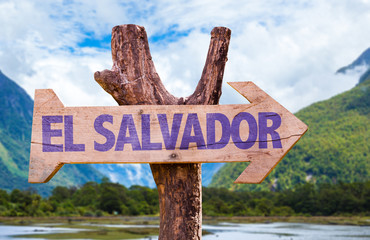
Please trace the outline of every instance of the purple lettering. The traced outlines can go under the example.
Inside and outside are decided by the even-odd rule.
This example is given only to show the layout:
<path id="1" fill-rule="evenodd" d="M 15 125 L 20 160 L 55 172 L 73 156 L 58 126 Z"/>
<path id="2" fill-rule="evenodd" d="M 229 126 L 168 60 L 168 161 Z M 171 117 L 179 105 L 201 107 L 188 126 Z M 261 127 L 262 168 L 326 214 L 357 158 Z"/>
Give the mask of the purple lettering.
<path id="1" fill-rule="evenodd" d="M 229 143 L 230 135 L 230 124 L 229 120 L 224 114 L 220 113 L 207 113 L 206 117 L 207 121 L 207 148 L 210 149 L 220 149 L 224 147 Z M 222 128 L 222 135 L 220 140 L 216 142 L 215 129 L 215 125 L 216 121 L 220 121 Z"/>
<path id="2" fill-rule="evenodd" d="M 123 151 L 125 143 L 126 144 L 131 144 L 134 151 L 141 150 L 141 148 L 139 140 L 134 122 L 133 118 L 131 114 L 124 114 L 122 120 L 119 133 L 117 139 L 116 148 L 115 146 L 115 151 Z M 130 136 L 126 136 L 127 131 L 128 129 L 129 135 Z"/>
<path id="3" fill-rule="evenodd" d="M 174 114 L 171 130 L 171 132 L 169 132 L 169 128 L 166 114 L 157 114 L 163 138 L 166 150 L 174 150 L 176 146 L 177 138 L 178 140 L 179 131 L 183 115 L 184 114 Z"/>
<path id="4" fill-rule="evenodd" d="M 142 125 L 142 150 L 161 150 L 162 148 L 162 143 L 153 143 L 151 142 L 150 127 L 150 114 L 143 114 L 141 115 Z"/>
<path id="5" fill-rule="evenodd" d="M 189 143 L 191 142 L 195 142 L 197 146 L 198 149 L 206 149 L 205 143 L 202 132 L 198 117 L 196 113 L 190 113 L 188 115 L 183 135 L 182 141 L 180 147 L 180 149 L 188 149 L 189 147 Z M 192 130 L 193 128 L 194 132 L 194 136 L 191 136 Z"/>
<path id="6" fill-rule="evenodd" d="M 106 142 L 102 144 L 98 143 L 99 142 L 94 141 L 94 150 L 101 151 L 99 152 L 104 152 L 109 150 L 114 146 L 115 142 L 115 137 L 114 133 L 109 130 L 105 128 L 104 129 L 103 123 L 106 122 L 113 124 L 113 115 L 104 114 L 97 117 L 94 122 L 94 127 L 96 132 L 102 135 L 106 138 Z"/>
<path id="7" fill-rule="evenodd" d="M 65 139 L 65 152 L 72 152 L 85 151 L 85 145 L 83 144 L 74 144 L 73 141 L 73 116 L 71 115 L 66 115 L 68 116 L 64 116 L 64 121 L 65 129 L 64 127 Z"/>
<path id="8" fill-rule="evenodd" d="M 63 152 L 63 145 L 61 144 L 51 144 L 51 138 L 54 137 L 61 137 L 62 135 L 62 130 L 60 129 L 51 129 L 51 123 L 62 123 L 63 121 L 63 116 L 42 116 L 42 142 L 43 152 Z"/>
<path id="9" fill-rule="evenodd" d="M 234 118 L 231 125 L 231 136 L 234 143 L 238 148 L 243 149 L 247 149 L 251 148 L 254 144 L 257 138 L 257 123 L 254 117 L 250 113 L 244 112 L 240 112 L 242 113 L 237 114 Z M 249 133 L 248 138 L 246 141 L 242 141 L 240 135 L 240 125 L 243 120 L 247 120 L 249 127 Z"/>
<path id="10" fill-rule="evenodd" d="M 259 115 L 258 126 L 259 124 L 259 148 L 267 148 L 267 134 L 270 134 L 272 139 L 273 148 L 282 148 L 281 140 L 279 134 L 275 130 L 280 127 L 281 123 L 281 118 L 279 114 L 272 112 L 260 112 Z M 268 119 L 272 121 L 272 124 L 269 128 L 267 125 L 267 121 Z"/>

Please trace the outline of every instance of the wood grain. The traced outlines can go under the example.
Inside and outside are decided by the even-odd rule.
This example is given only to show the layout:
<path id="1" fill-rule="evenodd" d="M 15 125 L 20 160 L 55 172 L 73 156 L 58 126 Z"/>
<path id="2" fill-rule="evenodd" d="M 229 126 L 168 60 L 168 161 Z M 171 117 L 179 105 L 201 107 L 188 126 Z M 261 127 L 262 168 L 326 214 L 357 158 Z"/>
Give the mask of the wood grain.
<path id="1" fill-rule="evenodd" d="M 53 166 L 58 169 L 64 164 L 79 163 L 164 163 L 168 164 L 179 163 L 235 162 L 252 162 L 236 181 L 238 183 L 260 183 L 306 131 L 308 127 L 259 88 L 253 82 L 235 82 L 229 84 L 251 101 L 251 104 L 229 105 L 182 105 L 178 106 L 168 105 L 152 105 L 105 107 L 64 107 L 52 90 L 36 90 L 31 149 L 30 182 L 44 182 L 50 178 L 47 172 L 54 174 L 56 169 L 45 168 L 39 166 Z M 220 113 L 227 117 L 230 125 L 237 115 L 241 113 L 249 113 L 258 123 L 259 114 L 268 112 L 278 114 L 281 119 L 281 125 L 275 130 L 279 135 L 280 139 L 272 139 L 272 134 L 267 134 L 267 148 L 260 148 L 260 135 L 249 149 L 242 149 L 235 145 L 235 139 L 228 137 L 227 145 L 219 149 L 215 149 L 211 146 L 207 146 L 207 114 L 214 113 Z M 73 144 L 84 144 L 84 151 L 75 151 L 67 152 L 64 147 L 63 152 L 43 152 L 43 130 L 42 118 L 46 116 L 73 116 Z M 121 128 L 122 120 L 124 115 L 132 117 L 138 141 L 142 149 L 134 149 L 133 144 L 127 143 L 118 150 L 118 134 L 129 127 Z M 203 138 L 205 145 L 200 145 L 195 141 L 189 142 L 187 149 L 181 149 L 181 145 L 184 138 L 184 133 L 189 116 L 195 116 L 195 113 L 199 121 L 201 132 L 199 136 Z M 181 123 L 179 127 L 177 140 L 173 149 L 167 149 L 164 137 L 159 121 L 158 114 L 166 115 L 169 133 L 173 132 L 172 127 L 175 115 L 182 114 Z M 103 144 L 107 141 L 106 137 L 99 133 L 93 125 L 100 115 L 112 115 L 112 123 L 106 122 L 101 125 L 114 134 L 114 144 L 108 151 L 99 151 L 94 148 L 95 143 Z M 246 141 L 250 134 L 250 126 L 244 120 L 238 130 L 242 141 Z M 151 150 L 145 150 L 143 140 L 150 132 L 150 143 L 155 143 L 158 148 Z M 53 145 L 66 145 L 65 136 L 50 137 Z M 221 140 L 223 130 L 220 123 L 216 121 L 215 134 L 215 141 Z M 64 122 L 50 124 L 54 131 L 59 129 L 64 133 L 66 127 Z M 143 129 L 143 115 L 149 119 L 149 129 Z M 273 146 L 272 141 L 280 140 L 282 147 L 278 148 Z M 195 136 L 194 125 L 190 136 Z M 125 136 L 130 136 L 128 130 Z"/>
<path id="2" fill-rule="evenodd" d="M 228 47 L 230 42 L 231 30 L 224 27 L 216 27 L 212 30 L 210 43 L 206 61 L 199 83 L 193 94 L 186 98 L 178 98 L 170 94 L 163 85 L 155 69 L 150 52 L 145 27 L 129 24 L 114 27 L 112 31 L 112 54 L 113 66 L 111 70 L 105 70 L 101 72 L 96 72 L 94 76 L 96 81 L 116 100 L 119 105 L 171 105 L 198 104 L 202 105 L 211 104 L 217 104 L 220 96 L 224 69 L 227 58 Z M 201 239 L 201 222 L 202 218 L 201 197 L 201 164 L 192 163 L 188 166 L 184 164 L 154 164 L 150 165 L 159 193 L 160 211 L 161 218 L 159 239 L 163 240 L 168 239 Z M 178 210 L 172 214 L 170 210 L 180 208 L 193 215 L 182 215 Z M 185 193 L 177 186 L 184 185 L 190 192 Z M 178 178 L 172 178 L 175 174 Z"/>
<path id="3" fill-rule="evenodd" d="M 251 104 L 235 105 L 211 106 L 217 104 L 221 95 L 222 80 L 230 41 L 231 31 L 223 27 L 217 27 L 212 30 L 210 44 L 205 65 L 199 82 L 193 94 L 186 98 L 178 98 L 170 94 L 165 88 L 156 72 L 149 48 L 148 40 L 144 27 L 130 24 L 113 27 L 112 33 L 112 55 L 113 69 L 96 72 L 94 78 L 120 105 L 128 105 L 117 107 L 64 107 L 52 90 L 36 90 L 34 112 L 29 179 L 30 182 L 47 182 L 65 163 L 149 163 L 159 192 L 160 212 L 160 230 L 159 239 L 201 239 L 202 210 L 201 177 L 201 162 L 222 162 L 245 161 L 252 162 L 236 181 L 238 183 L 257 183 L 261 182 L 305 132 L 307 127 L 251 82 L 229 84 L 250 100 Z M 266 135 L 263 139 L 257 138 L 257 118 L 272 112 L 281 118 L 281 123 L 274 133 L 279 139 Z M 224 138 L 224 125 L 215 122 L 214 136 L 208 138 L 211 132 L 207 128 L 207 114 L 222 114 L 230 121 L 234 131 L 221 149 L 216 141 Z M 163 131 L 163 123 L 158 114 L 165 114 L 169 130 L 175 118 L 182 114 L 183 118 L 178 128 L 179 136 L 174 146 L 167 147 Z M 193 120 L 190 125 L 192 129 L 185 134 L 189 118 L 194 119 L 195 114 L 200 127 L 197 131 Z M 108 116 L 103 123 L 98 121 L 101 132 L 96 130 L 96 119 L 103 115 Z M 243 121 L 234 121 L 241 114 L 251 120 L 250 126 Z M 136 143 L 119 144 L 127 137 Z M 193 135 L 204 138 L 203 142 L 199 140 L 194 141 Z M 106 147 L 99 150 L 95 149 L 97 143 Z M 131 138 L 133 130 L 138 137 L 135 141 Z M 127 128 L 127 123 L 132 118 L 133 125 Z M 103 136 L 107 131 L 111 133 L 109 139 Z M 121 128 L 122 123 L 127 129 L 127 133 Z M 249 136 L 252 136 L 253 144 L 249 143 Z M 43 148 L 50 149 L 54 151 L 44 152 Z M 239 149 L 247 144 L 249 149 Z M 191 140 L 184 144 L 183 139 Z M 281 147 L 275 144 L 278 139 Z M 235 126 L 240 127 L 235 132 Z"/>

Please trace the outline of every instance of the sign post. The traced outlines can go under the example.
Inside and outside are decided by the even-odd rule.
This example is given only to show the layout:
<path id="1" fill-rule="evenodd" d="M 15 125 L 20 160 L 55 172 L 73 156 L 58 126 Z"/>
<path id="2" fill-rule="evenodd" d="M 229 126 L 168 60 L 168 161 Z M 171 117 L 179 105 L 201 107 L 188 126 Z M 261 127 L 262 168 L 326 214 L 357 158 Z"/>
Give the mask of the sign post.
<path id="1" fill-rule="evenodd" d="M 32 135 L 29 181 L 35 183 L 47 182 L 64 164 L 81 163 L 150 163 L 154 179 L 158 188 L 160 204 L 160 232 L 159 239 L 201 239 L 201 163 L 214 162 L 251 162 L 235 183 L 260 183 L 272 170 L 307 130 L 307 126 L 258 87 L 253 82 L 235 82 L 229 83 L 233 88 L 249 100 L 251 104 L 229 105 L 217 105 L 220 96 L 224 67 L 226 62 L 231 30 L 222 27 L 214 28 L 206 62 L 202 76 L 194 93 L 186 99 L 174 97 L 166 91 L 155 70 L 150 54 L 145 28 L 134 25 L 121 25 L 112 29 L 112 43 L 113 69 L 95 73 L 95 79 L 119 104 L 128 106 L 106 107 L 65 107 L 51 89 L 36 90 Z"/>

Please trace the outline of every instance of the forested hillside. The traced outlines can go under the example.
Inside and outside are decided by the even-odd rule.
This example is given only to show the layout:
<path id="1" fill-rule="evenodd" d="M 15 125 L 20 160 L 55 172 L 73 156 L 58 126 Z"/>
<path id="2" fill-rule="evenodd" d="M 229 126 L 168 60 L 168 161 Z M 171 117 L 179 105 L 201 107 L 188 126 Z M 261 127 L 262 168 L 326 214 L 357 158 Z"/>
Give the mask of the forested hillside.
<path id="1" fill-rule="evenodd" d="M 0 71 L 0 175 L 0 188 L 8 190 L 34 188 L 43 196 L 48 195 L 55 186 L 77 186 L 89 181 L 98 181 L 105 176 L 109 177 L 111 181 L 123 184 L 128 187 L 132 185 L 142 185 L 152 187 L 156 187 L 148 164 L 102 164 L 64 165 L 58 173 L 47 184 L 29 184 L 27 180 L 28 178 L 28 168 L 30 147 L 31 131 L 33 108 L 33 101 L 24 90 Z M 219 168 L 221 164 L 204 164 L 202 173 L 203 183 L 207 184 L 211 181 L 212 176 Z"/>
<path id="2" fill-rule="evenodd" d="M 315 185 L 309 183 L 297 185 L 292 189 L 274 192 L 269 191 L 255 192 L 238 192 L 220 188 L 211 188 L 203 187 L 203 215 L 208 216 L 269 216 L 322 215 L 326 216 L 339 215 L 369 215 L 370 182 L 362 183 L 321 184 Z M 101 183 L 89 182 L 79 188 L 73 187 L 63 187 L 59 186 L 53 189 L 50 197 L 42 198 L 35 192 L 15 189 L 9 193 L 0 189 L 0 216 L 89 216 L 128 215 L 159 215 L 158 190 L 136 185 L 128 188 L 117 183 L 110 183 L 106 177 Z"/>
<path id="3" fill-rule="evenodd" d="M 231 163 L 225 164 L 213 178 L 210 187 L 224 187 L 237 190 L 271 189 L 275 190 L 288 189 L 299 183 L 309 182 L 316 183 L 359 182 L 369 181 L 370 177 L 370 171 L 369 140 L 370 134 L 369 129 L 370 117 L 369 113 L 370 105 L 370 77 L 363 77 L 357 86 L 350 90 L 334 97 L 328 100 L 316 103 L 299 111 L 296 116 L 308 125 L 309 130 L 297 144 L 268 176 L 262 184 L 254 185 L 249 184 L 243 185 L 232 184 L 233 182 L 245 168 L 248 163 Z"/>
<path id="4" fill-rule="evenodd" d="M 89 165 L 65 165 L 48 184 L 28 184 L 28 169 L 31 133 L 31 129 L 33 109 L 33 101 L 21 87 L 7 77 L 0 71 L 0 176 L 0 188 L 10 190 L 17 188 L 22 189 L 32 188 L 37 189 L 41 195 L 47 195 L 56 185 L 68 186 L 79 185 L 89 181 L 100 181 L 103 175 Z"/>

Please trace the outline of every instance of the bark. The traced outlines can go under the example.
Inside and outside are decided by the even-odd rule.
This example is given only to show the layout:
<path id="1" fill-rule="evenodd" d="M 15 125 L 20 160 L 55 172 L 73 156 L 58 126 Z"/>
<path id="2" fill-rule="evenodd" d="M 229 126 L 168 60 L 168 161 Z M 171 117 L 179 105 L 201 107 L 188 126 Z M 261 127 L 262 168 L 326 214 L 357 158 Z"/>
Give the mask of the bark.
<path id="1" fill-rule="evenodd" d="M 113 66 L 111 70 L 105 70 L 94 74 L 95 79 L 105 91 L 112 95 L 119 105 L 195 105 L 218 104 L 220 96 L 223 76 L 231 33 L 229 29 L 222 27 L 217 27 L 212 30 L 210 44 L 206 62 L 199 82 L 193 94 L 186 98 L 178 98 L 172 95 L 166 90 L 155 69 L 150 52 L 146 31 L 143 27 L 129 24 L 113 27 L 111 41 Z M 151 164 L 151 169 L 159 192 L 160 214 L 160 230 L 159 239 L 164 240 L 185 239 L 201 239 L 202 210 L 201 175 L 201 164 Z"/>

